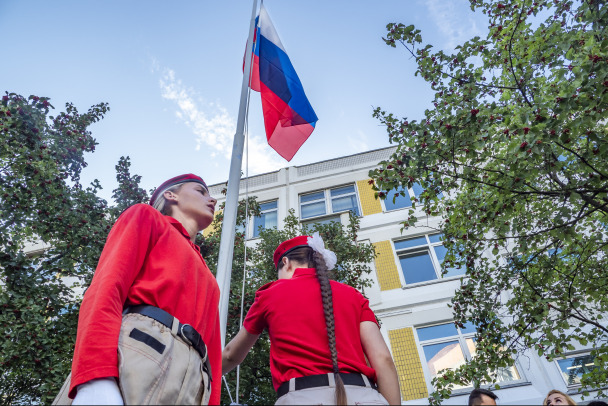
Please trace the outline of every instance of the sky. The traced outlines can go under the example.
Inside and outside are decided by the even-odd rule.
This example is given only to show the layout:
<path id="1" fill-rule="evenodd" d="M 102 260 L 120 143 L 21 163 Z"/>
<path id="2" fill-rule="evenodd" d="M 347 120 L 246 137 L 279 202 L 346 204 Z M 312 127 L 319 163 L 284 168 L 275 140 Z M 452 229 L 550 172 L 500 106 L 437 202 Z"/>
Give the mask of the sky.
<path id="1" fill-rule="evenodd" d="M 241 93 L 243 59 L 253 0 L 183 0 L 176 2 L 149 0 L 0 0 L 0 29 L 2 33 L 2 59 L 0 63 L 0 91 L 49 97 L 56 114 L 65 109 L 65 103 L 71 102 L 82 112 L 100 102 L 109 102 L 110 110 L 104 119 L 89 128 L 99 144 L 95 152 L 86 156 L 87 165 L 81 177 L 85 186 L 97 178 L 103 187 L 100 196 L 111 201 L 112 190 L 117 187 L 115 166 L 122 155 L 131 158 L 131 172 L 142 176 L 141 184 L 147 191 L 171 177 L 184 173 L 199 173 L 210 185 L 227 181 Z M 306 164 L 389 146 L 386 130 L 371 116 L 375 106 L 400 116 L 419 120 L 430 106 L 433 94 L 423 79 L 414 76 L 415 62 L 402 47 L 391 48 L 382 41 L 388 22 L 400 22 L 422 30 L 423 40 L 438 49 L 453 52 L 457 45 L 476 35 L 485 36 L 488 22 L 481 13 L 472 14 L 467 0 L 266 0 L 264 4 L 319 119 L 315 131 L 289 163 L 267 145 L 259 94 L 251 91 L 248 126 L 248 153 L 241 172 L 252 176 L 290 166 Z"/>

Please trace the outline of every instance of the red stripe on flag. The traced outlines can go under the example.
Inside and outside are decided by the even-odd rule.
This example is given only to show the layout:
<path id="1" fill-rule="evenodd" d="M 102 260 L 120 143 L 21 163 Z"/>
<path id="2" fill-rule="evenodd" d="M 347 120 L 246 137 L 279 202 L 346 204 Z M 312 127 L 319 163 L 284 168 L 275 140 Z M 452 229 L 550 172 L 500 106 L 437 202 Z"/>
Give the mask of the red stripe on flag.
<path id="1" fill-rule="evenodd" d="M 261 92 L 261 88 L 259 70 L 259 56 L 253 54 L 252 67 L 250 83 L 250 88 L 255 91 Z"/>
<path id="2" fill-rule="evenodd" d="M 271 91 L 268 87 L 261 83 L 261 90 L 262 106 L 268 143 L 276 152 L 288 161 L 290 161 L 301 146 L 313 132 L 314 127 L 308 123 L 304 124 L 293 125 L 294 122 L 299 123 L 305 121 L 279 97 Z"/>

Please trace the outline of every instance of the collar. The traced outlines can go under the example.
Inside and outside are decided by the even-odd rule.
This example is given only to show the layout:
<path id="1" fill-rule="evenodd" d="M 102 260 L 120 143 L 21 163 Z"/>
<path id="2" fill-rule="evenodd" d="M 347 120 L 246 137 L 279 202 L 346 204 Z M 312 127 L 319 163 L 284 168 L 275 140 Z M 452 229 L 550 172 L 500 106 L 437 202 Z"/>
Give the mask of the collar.
<path id="1" fill-rule="evenodd" d="M 193 247 L 200 253 L 200 248 L 190 240 L 190 238 L 189 234 L 185 228 L 179 221 L 172 217 L 167 215 L 163 216 L 172 226 L 184 236 L 191 245 Z"/>
<path id="2" fill-rule="evenodd" d="M 292 279 L 297 277 L 304 276 L 316 276 L 316 269 L 314 268 L 297 268 L 294 272 Z"/>

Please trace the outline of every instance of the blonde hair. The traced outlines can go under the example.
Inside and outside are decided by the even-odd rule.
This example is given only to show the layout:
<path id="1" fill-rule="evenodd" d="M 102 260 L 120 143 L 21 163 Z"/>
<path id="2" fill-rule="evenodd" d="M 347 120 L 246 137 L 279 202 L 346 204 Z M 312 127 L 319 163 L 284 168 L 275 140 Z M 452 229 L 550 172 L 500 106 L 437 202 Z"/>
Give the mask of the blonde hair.
<path id="1" fill-rule="evenodd" d="M 544 401 L 543 400 L 543 405 L 548 405 L 548 401 L 550 396 L 553 394 L 559 394 L 563 396 L 566 400 L 568 405 L 577 405 L 577 403 L 568 395 L 567 394 L 555 389 L 552 389 L 547 395 Z"/>
<path id="2" fill-rule="evenodd" d="M 162 191 L 156 199 L 154 203 L 153 208 L 160 212 L 164 215 L 171 215 L 171 206 L 165 198 L 164 193 L 168 191 L 174 192 L 178 192 L 183 185 L 188 182 L 182 182 L 167 188 Z"/>

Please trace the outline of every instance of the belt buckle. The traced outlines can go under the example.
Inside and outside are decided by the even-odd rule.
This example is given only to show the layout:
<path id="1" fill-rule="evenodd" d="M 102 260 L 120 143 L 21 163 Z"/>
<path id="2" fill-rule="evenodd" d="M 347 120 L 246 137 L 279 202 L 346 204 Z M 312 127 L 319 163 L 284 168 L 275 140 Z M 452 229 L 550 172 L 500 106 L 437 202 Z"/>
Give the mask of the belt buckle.
<path id="1" fill-rule="evenodd" d="M 188 326 L 192 328 L 192 326 L 188 324 L 182 324 L 179 329 L 179 332 L 181 336 L 190 346 L 194 347 L 194 343 L 184 334 L 184 327 Z"/>

